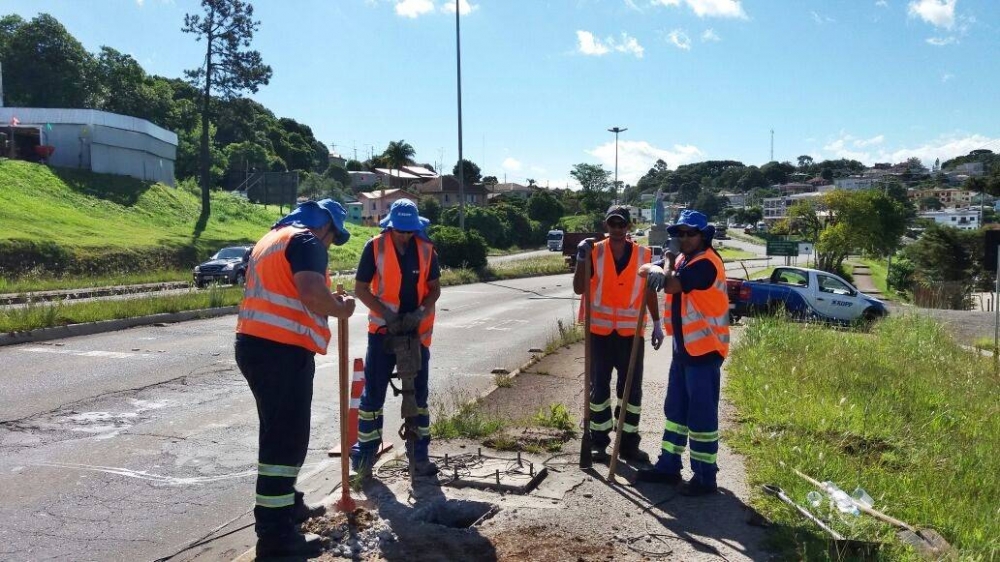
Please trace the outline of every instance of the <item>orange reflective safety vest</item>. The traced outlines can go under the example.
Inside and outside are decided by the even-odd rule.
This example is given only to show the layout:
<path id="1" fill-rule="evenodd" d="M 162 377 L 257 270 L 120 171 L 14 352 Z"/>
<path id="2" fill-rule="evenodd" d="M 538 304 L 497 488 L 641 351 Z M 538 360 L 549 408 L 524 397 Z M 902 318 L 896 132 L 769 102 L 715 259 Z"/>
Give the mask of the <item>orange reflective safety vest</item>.
<path id="1" fill-rule="evenodd" d="M 599 335 L 609 335 L 614 331 L 625 337 L 635 335 L 636 328 L 644 294 L 645 279 L 637 277 L 638 268 L 651 260 L 651 248 L 632 243 L 632 252 L 627 266 L 618 274 L 609 239 L 596 242 L 591 253 L 593 275 L 590 280 L 591 310 L 591 333 Z M 581 302 L 579 321 L 583 322 L 583 307 Z"/>
<path id="2" fill-rule="evenodd" d="M 729 349 L 729 308 L 724 263 L 714 251 L 705 251 L 698 254 L 688 262 L 683 254 L 676 265 L 678 269 L 686 263 L 692 264 L 706 259 L 712 262 L 716 269 L 716 278 L 712 286 L 705 290 L 697 290 L 683 294 L 681 323 L 684 347 L 688 354 L 695 357 L 706 355 L 714 351 L 719 353 L 725 359 Z M 682 295 L 666 294 L 665 299 L 665 308 L 663 312 L 663 321 L 666 334 L 673 337 L 672 309 L 672 299 Z"/>
<path id="3" fill-rule="evenodd" d="M 326 354 L 331 334 L 326 317 L 312 313 L 300 300 L 289 261 L 285 258 L 285 250 L 295 234 L 308 231 L 306 229 L 288 226 L 268 232 L 254 247 L 247 269 L 244 296 L 239 308 L 237 333 L 250 335 L 281 343 L 298 346 L 320 354 Z M 330 285 L 329 275 L 325 272 L 326 286 Z"/>
<path id="4" fill-rule="evenodd" d="M 370 285 L 370 291 L 383 305 L 394 312 L 398 312 L 400 307 L 400 292 L 402 276 L 396 251 L 390 234 L 384 233 L 374 237 L 372 243 L 375 262 L 375 274 Z M 417 288 L 417 302 L 421 303 L 429 292 L 428 282 L 434 250 L 433 244 L 415 237 L 418 255 L 419 269 Z M 417 329 L 421 339 L 421 344 L 427 348 L 431 345 L 435 313 L 433 305 L 425 311 L 425 315 Z M 383 316 L 369 309 L 369 318 L 368 333 L 375 333 L 386 326 Z"/>

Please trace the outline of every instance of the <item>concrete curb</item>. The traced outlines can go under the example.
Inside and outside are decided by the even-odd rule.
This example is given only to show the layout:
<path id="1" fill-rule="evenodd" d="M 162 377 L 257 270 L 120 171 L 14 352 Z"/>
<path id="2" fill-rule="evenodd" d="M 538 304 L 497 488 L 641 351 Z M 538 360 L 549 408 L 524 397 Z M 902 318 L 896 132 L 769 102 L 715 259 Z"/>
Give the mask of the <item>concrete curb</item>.
<path id="1" fill-rule="evenodd" d="M 28 343 L 95 334 L 162 323 L 172 323 L 235 314 L 238 310 L 238 306 L 224 307 L 186 311 L 175 313 L 164 313 L 147 316 L 68 325 L 20 332 L 13 332 L 5 334 L 0 334 L 0 346 Z"/>

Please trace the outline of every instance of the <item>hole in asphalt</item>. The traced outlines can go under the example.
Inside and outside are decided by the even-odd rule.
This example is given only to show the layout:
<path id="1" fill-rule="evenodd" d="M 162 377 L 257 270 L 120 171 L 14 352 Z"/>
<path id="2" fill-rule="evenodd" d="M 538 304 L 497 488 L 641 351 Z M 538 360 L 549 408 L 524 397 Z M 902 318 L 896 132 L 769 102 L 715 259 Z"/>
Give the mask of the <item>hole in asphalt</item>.
<path id="1" fill-rule="evenodd" d="M 416 509 L 411 516 L 412 520 L 455 528 L 463 529 L 468 528 L 477 523 L 490 518 L 496 514 L 499 510 L 496 506 L 490 503 L 465 500 L 447 500 L 438 502 Z"/>

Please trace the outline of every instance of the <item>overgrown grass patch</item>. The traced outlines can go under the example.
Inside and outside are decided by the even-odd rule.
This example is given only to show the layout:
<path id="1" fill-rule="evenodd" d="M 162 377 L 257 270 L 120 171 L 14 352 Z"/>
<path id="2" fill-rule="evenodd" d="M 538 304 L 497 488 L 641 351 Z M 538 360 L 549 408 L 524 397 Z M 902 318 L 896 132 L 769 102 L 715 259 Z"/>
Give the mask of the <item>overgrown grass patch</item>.
<path id="1" fill-rule="evenodd" d="M 738 249 L 736 248 L 723 247 L 719 248 L 716 248 L 724 261 L 736 261 L 742 259 L 754 258 L 758 256 L 750 252 Z"/>
<path id="2" fill-rule="evenodd" d="M 0 278 L 0 293 L 17 294 L 31 292 L 70 289 L 119 286 L 152 283 L 184 281 L 188 282 L 192 281 L 192 271 L 188 269 L 168 269 L 139 273 L 110 274 L 91 276 L 62 276 L 56 277 L 37 274 L 29 274 L 19 278 L 11 280 Z"/>
<path id="3" fill-rule="evenodd" d="M 8 307 L 0 309 L 0 333 L 5 333 L 96 321 L 131 318 L 156 314 L 232 306 L 238 304 L 242 298 L 243 292 L 241 286 L 240 287 L 215 288 L 205 291 L 192 291 L 184 294 L 123 299 L 112 299 L 84 302 L 75 302 L 33 303 L 18 307 Z"/>
<path id="4" fill-rule="evenodd" d="M 989 559 L 1000 550 L 1000 480 L 996 476 L 1000 471 L 1000 403 L 997 399 L 998 378 L 991 361 L 957 345 L 941 326 L 924 317 L 905 315 L 880 321 L 870 333 L 846 332 L 763 317 L 749 323 L 727 366 L 729 380 L 726 393 L 738 408 L 741 423 L 727 440 L 746 456 L 752 484 L 777 483 L 801 504 L 811 487 L 780 464 L 798 468 L 821 481 L 830 480 L 849 492 L 859 485 L 875 499 L 876 508 L 913 525 L 938 529 L 967 558 Z M 823 550 L 817 531 L 777 501 L 757 498 L 756 502 L 767 516 L 798 532 L 779 532 L 778 542 L 799 557 L 810 557 Z M 832 524 L 849 538 L 895 542 L 891 527 L 866 523 L 847 524 L 835 516 Z M 885 555 L 896 560 L 910 556 L 898 547 Z"/>

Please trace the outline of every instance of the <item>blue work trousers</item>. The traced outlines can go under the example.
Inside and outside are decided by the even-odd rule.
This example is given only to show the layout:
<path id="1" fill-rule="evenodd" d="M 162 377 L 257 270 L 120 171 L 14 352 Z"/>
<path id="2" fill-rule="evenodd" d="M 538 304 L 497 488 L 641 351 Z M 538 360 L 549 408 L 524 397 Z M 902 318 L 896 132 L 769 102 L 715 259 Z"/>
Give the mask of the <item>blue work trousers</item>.
<path id="1" fill-rule="evenodd" d="M 374 462 L 383 439 L 383 409 L 390 377 L 396 364 L 395 354 L 389 353 L 385 350 L 386 334 L 369 333 L 365 365 L 365 387 L 360 400 L 358 430 L 358 441 L 352 448 L 352 463 L 355 469 L 370 468 Z M 416 461 L 424 461 L 428 459 L 428 451 L 430 440 L 430 419 L 428 407 L 428 382 L 430 351 L 426 346 L 421 346 L 421 369 L 415 380 L 415 398 L 419 413 L 417 417 L 417 430 L 420 437 L 416 444 L 414 452 Z"/>
<path id="2" fill-rule="evenodd" d="M 718 439 L 718 408 L 720 397 L 721 367 L 723 360 L 722 356 L 692 364 L 674 359 L 671 364 L 664 410 L 666 418 L 662 441 L 662 449 L 656 465 L 657 469 L 674 474 L 679 474 L 682 466 L 682 455 L 686 446 L 690 443 L 690 461 L 695 480 L 707 486 L 716 486 Z"/>

